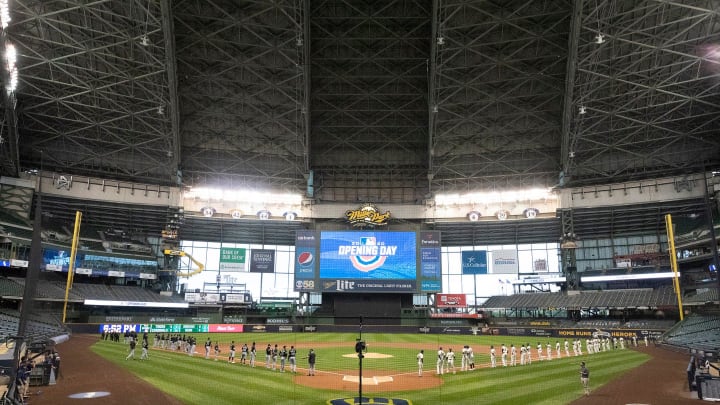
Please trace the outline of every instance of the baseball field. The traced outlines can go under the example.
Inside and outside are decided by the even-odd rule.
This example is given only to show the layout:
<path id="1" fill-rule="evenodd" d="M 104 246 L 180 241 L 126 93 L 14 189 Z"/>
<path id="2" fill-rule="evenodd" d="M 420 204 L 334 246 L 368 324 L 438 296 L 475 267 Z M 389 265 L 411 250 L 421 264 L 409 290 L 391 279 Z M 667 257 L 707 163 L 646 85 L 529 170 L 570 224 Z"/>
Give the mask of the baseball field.
<path id="1" fill-rule="evenodd" d="M 584 395 L 579 377 L 579 363 L 584 360 L 591 371 L 591 389 L 595 390 L 647 361 L 651 356 L 628 348 L 588 354 L 583 343 L 583 355 L 567 357 L 563 348 L 559 359 L 555 350 L 556 339 L 517 337 L 366 333 L 361 336 L 367 347 L 362 363 L 362 388 L 366 403 L 406 404 L 566 404 Z M 140 348 L 136 352 L 135 360 L 126 360 L 129 345 L 100 340 L 91 347 L 94 352 L 186 404 L 351 404 L 359 389 L 359 358 L 354 349 L 358 334 L 324 333 L 240 334 L 195 334 L 198 343 L 193 357 L 185 353 L 154 348 L 150 335 L 150 360 L 140 360 Z M 267 345 L 294 346 L 298 351 L 298 370 L 293 374 L 287 364 L 284 372 L 266 367 L 265 349 Z M 533 364 L 521 366 L 519 350 L 516 367 L 510 366 L 510 355 L 507 356 L 508 367 L 502 367 L 500 348 L 501 344 L 518 346 L 530 343 L 533 356 Z M 446 353 L 451 347 L 455 353 L 455 372 L 436 373 L 437 351 L 441 346 Z M 240 363 L 240 348 L 245 342 L 249 347 L 254 340 L 258 353 L 255 367 Z M 467 344 L 474 350 L 476 369 L 461 372 L 461 349 Z M 535 348 L 539 342 L 545 346 L 549 341 L 553 346 L 552 360 L 538 361 Z M 203 345 L 208 337 L 220 345 L 220 354 L 206 359 Z M 316 376 L 308 376 L 306 356 L 311 348 L 317 353 Z M 422 349 L 425 356 L 423 375 L 418 377 L 417 353 Z M 229 343 L 235 341 L 237 353 L 235 364 L 228 363 Z M 496 346 L 497 368 L 490 367 L 490 345 Z"/>

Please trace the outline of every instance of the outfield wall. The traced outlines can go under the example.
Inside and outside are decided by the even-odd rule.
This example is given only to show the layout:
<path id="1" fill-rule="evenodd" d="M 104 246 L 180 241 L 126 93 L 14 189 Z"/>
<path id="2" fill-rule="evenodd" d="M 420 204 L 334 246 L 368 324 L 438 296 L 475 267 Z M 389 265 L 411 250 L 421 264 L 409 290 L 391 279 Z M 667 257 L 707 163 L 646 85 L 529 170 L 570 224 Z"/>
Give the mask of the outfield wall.
<path id="1" fill-rule="evenodd" d="M 405 333 L 438 334 L 483 335 L 510 336 L 546 337 L 566 339 L 585 339 L 597 334 L 608 337 L 630 339 L 634 337 L 641 339 L 647 337 L 653 341 L 663 334 L 665 330 L 651 329 L 622 329 L 618 328 L 604 329 L 576 328 L 546 328 L 524 327 L 481 328 L 464 326 L 420 326 L 394 325 L 370 325 L 362 324 L 362 331 L 369 333 Z M 340 325 L 310 324 L 242 324 L 242 333 L 255 333 L 259 332 L 278 333 L 310 333 L 319 332 L 352 333 L 359 331 L 360 326 L 359 322 L 353 325 L 348 324 Z M 114 323 L 110 324 L 73 324 L 69 325 L 74 333 L 82 333 L 99 334 L 103 329 L 120 331 L 131 330 L 142 332 L 144 324 L 136 323 Z M 206 333 L 206 331 L 198 331 L 198 327 L 207 326 L 204 324 L 175 324 L 179 329 L 176 333 Z M 228 330 L 234 332 L 238 330 Z"/>

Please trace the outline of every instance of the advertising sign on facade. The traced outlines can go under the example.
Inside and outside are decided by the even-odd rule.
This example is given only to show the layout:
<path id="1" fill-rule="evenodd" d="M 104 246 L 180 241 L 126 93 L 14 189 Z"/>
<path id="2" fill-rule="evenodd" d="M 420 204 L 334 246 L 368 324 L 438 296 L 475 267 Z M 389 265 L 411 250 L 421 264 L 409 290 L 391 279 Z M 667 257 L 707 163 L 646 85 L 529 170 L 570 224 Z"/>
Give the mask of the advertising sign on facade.
<path id="1" fill-rule="evenodd" d="M 461 251 L 462 267 L 462 274 L 488 274 L 487 265 L 487 252 L 483 250 L 478 251 Z"/>
<path id="2" fill-rule="evenodd" d="M 519 270 L 517 250 L 497 250 L 492 252 L 492 274 L 517 274 Z"/>
<path id="3" fill-rule="evenodd" d="M 255 273 L 273 273 L 275 269 L 275 250 L 259 249 L 251 249 L 250 268 L 250 272 Z"/>
<path id="4" fill-rule="evenodd" d="M 246 248 L 220 248 L 220 256 L 219 267 L 220 271 L 246 271 Z"/>
<path id="5" fill-rule="evenodd" d="M 466 298 L 466 294 L 436 294 L 436 306 L 439 308 L 463 308 L 467 306 Z"/>

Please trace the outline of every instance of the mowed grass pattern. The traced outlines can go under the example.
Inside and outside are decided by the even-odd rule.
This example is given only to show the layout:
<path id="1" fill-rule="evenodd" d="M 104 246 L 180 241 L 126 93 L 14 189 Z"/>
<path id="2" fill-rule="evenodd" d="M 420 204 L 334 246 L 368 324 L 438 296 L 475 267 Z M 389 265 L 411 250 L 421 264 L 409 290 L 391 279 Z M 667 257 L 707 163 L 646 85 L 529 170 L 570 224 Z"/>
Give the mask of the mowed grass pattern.
<path id="1" fill-rule="evenodd" d="M 362 334 L 369 351 L 394 356 L 387 359 L 364 359 L 363 364 L 364 375 L 369 376 L 375 370 L 414 374 L 417 370 L 415 357 L 420 346 L 425 350 L 425 375 L 434 375 L 437 349 L 452 347 L 457 354 L 455 364 L 459 371 L 461 346 L 467 344 L 475 349 L 476 371 L 442 375 L 443 384 L 436 388 L 411 391 L 372 393 L 371 396 L 404 398 L 416 405 L 431 404 L 565 404 L 583 395 L 579 379 L 579 361 L 586 361 L 591 372 L 591 387 L 595 389 L 648 360 L 648 355 L 631 350 L 616 350 L 588 355 L 583 344 L 583 356 L 566 358 L 556 359 L 553 351 L 553 361 L 537 361 L 534 349 L 538 342 L 554 344 L 559 339 L 493 336 L 398 334 Z M 294 374 L 274 372 L 265 368 L 265 348 L 267 343 L 298 347 L 300 373 L 305 373 L 307 362 L 303 358 L 311 346 L 318 354 L 317 371 L 342 374 L 348 370 L 358 370 L 358 357 L 342 357 L 353 353 L 357 334 L 321 333 L 289 333 L 283 334 L 247 333 L 243 334 L 198 334 L 197 356 L 150 349 L 150 361 L 125 361 L 128 345 L 103 341 L 92 346 L 95 352 L 187 404 L 325 404 L 328 399 L 357 396 L 357 391 L 341 391 L 330 386 L 324 391 L 293 383 Z M 256 368 L 227 363 L 227 349 L 222 350 L 218 361 L 204 359 L 204 341 L 209 336 L 224 348 L 234 339 L 239 360 L 241 344 L 256 341 L 258 354 Z M 496 345 L 500 365 L 499 346 L 504 343 L 508 346 L 530 343 L 533 348 L 533 365 L 525 366 L 489 368 L 489 356 L 485 346 Z M 140 350 L 136 349 L 136 359 L 140 358 Z"/>

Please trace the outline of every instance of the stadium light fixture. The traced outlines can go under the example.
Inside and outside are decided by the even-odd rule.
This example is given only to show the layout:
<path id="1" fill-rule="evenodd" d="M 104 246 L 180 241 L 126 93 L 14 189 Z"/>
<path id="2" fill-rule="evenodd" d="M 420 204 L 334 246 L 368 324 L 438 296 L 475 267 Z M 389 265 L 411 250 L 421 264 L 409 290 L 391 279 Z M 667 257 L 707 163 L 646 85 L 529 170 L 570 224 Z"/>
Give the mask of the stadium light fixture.
<path id="1" fill-rule="evenodd" d="M 229 190 L 209 188 L 193 188 L 184 194 L 186 198 L 196 198 L 202 200 L 212 200 L 234 202 L 242 202 L 255 203 L 261 205 L 277 204 L 296 205 L 300 205 L 302 201 L 302 196 L 298 194 L 283 194 L 267 193 L 245 190 Z"/>
<path id="2" fill-rule="evenodd" d="M 439 194 L 435 196 L 435 201 L 436 205 L 451 205 L 504 203 L 515 203 L 521 201 L 536 201 L 557 200 L 557 195 L 548 188 L 534 188 L 532 189 L 486 192 L 482 192 L 462 194 L 455 193 L 451 194 Z"/>
<path id="3" fill-rule="evenodd" d="M 0 26 L 1 26 L 3 30 L 7 28 L 11 19 L 9 11 L 9 0 L 0 0 Z"/>
<path id="4" fill-rule="evenodd" d="M 595 43 L 597 44 L 601 44 L 605 42 L 604 37 L 601 33 L 598 33 L 595 37 Z"/>
<path id="5" fill-rule="evenodd" d="M 18 81 L 18 72 L 16 64 L 17 60 L 17 52 L 15 46 L 12 44 L 6 44 L 6 68 L 9 76 L 9 80 L 6 88 L 9 94 L 10 93 L 14 92 L 17 87 Z"/>

